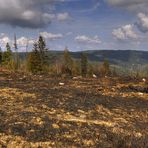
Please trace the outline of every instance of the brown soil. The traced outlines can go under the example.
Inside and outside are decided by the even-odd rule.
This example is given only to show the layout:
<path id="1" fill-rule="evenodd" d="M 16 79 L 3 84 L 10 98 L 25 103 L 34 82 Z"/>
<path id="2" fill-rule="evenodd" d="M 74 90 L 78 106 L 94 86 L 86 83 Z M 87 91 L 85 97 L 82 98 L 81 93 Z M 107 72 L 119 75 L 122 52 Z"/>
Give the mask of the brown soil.
<path id="1" fill-rule="evenodd" d="M 139 81 L 133 82 L 130 81 L 126 82 L 122 81 L 117 78 L 91 79 L 79 79 L 75 80 L 69 79 L 61 79 L 51 78 L 47 76 L 25 76 L 22 74 L 11 74 L 8 72 L 0 72 L 0 147 L 7 147 L 11 148 L 22 147 L 28 148 L 29 147 L 62 147 L 66 148 L 75 147 L 95 147 L 99 148 L 114 147 L 135 147 L 144 148 L 148 147 L 148 100 L 147 85 Z M 65 84 L 62 86 L 59 85 L 60 82 Z"/>

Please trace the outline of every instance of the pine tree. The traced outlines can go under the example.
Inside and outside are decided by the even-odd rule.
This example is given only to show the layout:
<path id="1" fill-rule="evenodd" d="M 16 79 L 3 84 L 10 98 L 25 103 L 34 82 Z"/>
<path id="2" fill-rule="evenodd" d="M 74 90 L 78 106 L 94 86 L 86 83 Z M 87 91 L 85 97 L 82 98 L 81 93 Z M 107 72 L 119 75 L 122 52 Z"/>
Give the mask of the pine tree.
<path id="1" fill-rule="evenodd" d="M 27 62 L 28 68 L 29 71 L 33 73 L 33 74 L 38 73 L 42 71 L 42 66 L 41 61 L 40 54 L 38 50 L 38 46 L 36 42 L 33 47 L 33 48 L 32 52 L 29 53 Z"/>
<path id="2" fill-rule="evenodd" d="M 49 63 L 48 50 L 46 47 L 46 45 L 45 41 L 42 36 L 39 36 L 38 45 L 38 49 L 40 54 L 41 64 L 43 66 L 48 66 Z"/>
<path id="3" fill-rule="evenodd" d="M 0 46 L 0 65 L 2 62 L 2 50 Z"/>
<path id="4" fill-rule="evenodd" d="M 63 66 L 63 73 L 65 74 L 72 75 L 72 71 L 73 61 L 69 52 L 67 48 L 64 50 L 64 57 L 63 61 L 64 59 Z"/>
<path id="5" fill-rule="evenodd" d="M 81 75 L 84 77 L 86 77 L 88 69 L 88 62 L 87 55 L 84 53 L 82 53 L 81 56 Z"/>
<path id="6" fill-rule="evenodd" d="M 49 64 L 48 49 L 47 50 L 45 41 L 42 36 L 39 36 L 39 40 L 34 45 L 32 52 L 29 54 L 28 59 L 27 66 L 28 64 L 28 70 L 33 73 L 43 73 L 47 72 L 48 64 Z"/>
<path id="7" fill-rule="evenodd" d="M 8 42 L 6 45 L 6 51 L 4 51 L 2 58 L 3 64 L 6 66 L 8 66 L 10 63 L 12 59 L 12 53 L 11 48 Z"/>

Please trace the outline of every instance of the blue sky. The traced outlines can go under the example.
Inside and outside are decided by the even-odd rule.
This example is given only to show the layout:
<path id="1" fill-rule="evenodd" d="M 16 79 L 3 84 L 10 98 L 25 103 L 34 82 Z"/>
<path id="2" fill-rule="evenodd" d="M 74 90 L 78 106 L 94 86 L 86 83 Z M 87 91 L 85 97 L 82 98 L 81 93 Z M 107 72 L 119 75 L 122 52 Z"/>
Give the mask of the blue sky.
<path id="1" fill-rule="evenodd" d="M 148 50 L 148 15 L 147 8 L 148 4 L 147 0 L 82 0 L 25 0 L 27 1 L 19 0 L 0 0 L 0 44 L 3 49 L 8 41 L 13 46 L 13 37 L 15 33 L 17 36 L 17 40 L 19 47 L 20 51 L 24 51 L 26 49 L 26 45 L 30 45 L 28 50 L 30 50 L 32 45 L 40 34 L 44 37 L 50 50 L 63 50 L 67 46 L 71 51 L 88 50 L 113 49 L 128 50 L 126 49 L 135 50 Z"/>

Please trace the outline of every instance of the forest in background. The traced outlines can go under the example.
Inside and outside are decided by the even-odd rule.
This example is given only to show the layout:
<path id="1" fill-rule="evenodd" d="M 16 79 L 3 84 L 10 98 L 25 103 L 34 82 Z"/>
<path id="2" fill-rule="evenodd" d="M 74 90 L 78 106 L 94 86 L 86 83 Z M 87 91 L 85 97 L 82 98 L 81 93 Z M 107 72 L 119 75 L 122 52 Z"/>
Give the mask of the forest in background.
<path id="1" fill-rule="evenodd" d="M 74 76 L 93 77 L 94 74 L 99 77 L 106 76 L 126 76 L 143 77 L 148 76 L 148 52 L 144 51 L 125 50 L 96 50 L 84 51 L 70 52 L 67 47 L 62 51 L 52 51 L 46 46 L 46 42 L 42 36 L 39 36 L 39 39 L 34 44 L 30 52 L 19 52 L 16 39 L 15 37 L 14 49 L 13 51 L 11 46 L 7 43 L 4 51 L 0 50 L 0 61 L 1 67 L 5 68 L 11 71 L 19 71 L 27 73 L 39 74 L 43 74 L 47 73 L 53 76 Z"/>

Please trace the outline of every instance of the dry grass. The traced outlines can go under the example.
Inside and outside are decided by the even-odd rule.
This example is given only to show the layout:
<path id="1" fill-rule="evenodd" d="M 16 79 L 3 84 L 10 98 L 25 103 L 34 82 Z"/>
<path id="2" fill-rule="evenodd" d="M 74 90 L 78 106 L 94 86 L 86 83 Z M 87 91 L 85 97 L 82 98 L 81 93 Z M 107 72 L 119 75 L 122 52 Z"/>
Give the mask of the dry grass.
<path id="1" fill-rule="evenodd" d="M 128 85 L 144 87 L 143 84 L 136 82 L 135 83 L 131 82 L 122 83 L 117 79 L 84 79 L 74 80 L 54 79 L 47 77 L 40 76 L 24 77 L 18 74 L 14 78 L 14 74 L 0 73 L 0 147 L 8 147 L 12 148 L 21 147 L 76 147 L 139 147 L 148 147 L 148 94 L 143 92 L 137 92 L 130 89 Z M 59 82 L 64 82 L 65 86 L 59 86 Z"/>

